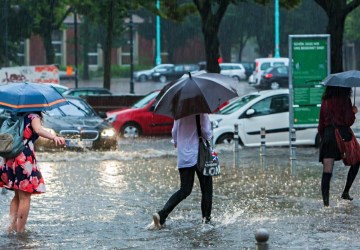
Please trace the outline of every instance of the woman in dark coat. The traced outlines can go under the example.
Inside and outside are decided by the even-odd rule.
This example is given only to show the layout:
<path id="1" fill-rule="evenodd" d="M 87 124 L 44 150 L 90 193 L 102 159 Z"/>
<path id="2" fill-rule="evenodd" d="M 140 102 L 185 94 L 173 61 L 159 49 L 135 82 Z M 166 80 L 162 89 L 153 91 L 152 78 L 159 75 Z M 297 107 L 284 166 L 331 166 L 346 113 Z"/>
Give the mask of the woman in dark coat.
<path id="1" fill-rule="evenodd" d="M 321 105 L 318 129 L 321 138 L 321 142 L 319 154 L 319 160 L 323 165 L 323 171 L 321 183 L 321 188 L 324 206 L 329 206 L 329 197 L 330 181 L 332 176 L 334 161 L 341 160 L 341 156 L 337 146 L 334 125 L 340 129 L 344 129 L 351 127 L 355 120 L 355 115 L 358 111 L 357 107 L 352 105 L 351 98 L 352 89 L 344 87 L 327 86 L 323 96 Z M 359 169 L 359 163 L 350 167 L 348 174 L 346 183 L 341 198 L 346 200 L 350 200 L 354 199 L 349 195 L 349 191 Z"/>

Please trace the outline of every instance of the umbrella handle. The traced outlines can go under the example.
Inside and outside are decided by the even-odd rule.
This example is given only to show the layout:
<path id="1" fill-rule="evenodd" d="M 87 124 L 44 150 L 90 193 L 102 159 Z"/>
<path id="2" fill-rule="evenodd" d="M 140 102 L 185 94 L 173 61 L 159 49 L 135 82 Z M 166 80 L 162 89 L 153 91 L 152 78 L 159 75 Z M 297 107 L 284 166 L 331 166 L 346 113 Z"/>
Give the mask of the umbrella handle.
<path id="1" fill-rule="evenodd" d="M 356 87 L 354 87 L 353 100 L 353 105 L 355 105 L 356 89 Z"/>

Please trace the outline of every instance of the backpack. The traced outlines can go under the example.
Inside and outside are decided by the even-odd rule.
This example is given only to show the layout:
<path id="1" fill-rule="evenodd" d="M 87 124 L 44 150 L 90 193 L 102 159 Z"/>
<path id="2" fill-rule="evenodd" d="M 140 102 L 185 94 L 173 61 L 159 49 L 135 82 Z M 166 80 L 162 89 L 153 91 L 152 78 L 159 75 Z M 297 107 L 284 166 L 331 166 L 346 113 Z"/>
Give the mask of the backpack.
<path id="1" fill-rule="evenodd" d="M 4 158 L 13 158 L 17 156 L 24 150 L 25 146 L 23 138 L 24 128 L 24 121 L 25 115 L 18 116 L 12 116 L 4 121 L 0 129 L 0 156 Z"/>

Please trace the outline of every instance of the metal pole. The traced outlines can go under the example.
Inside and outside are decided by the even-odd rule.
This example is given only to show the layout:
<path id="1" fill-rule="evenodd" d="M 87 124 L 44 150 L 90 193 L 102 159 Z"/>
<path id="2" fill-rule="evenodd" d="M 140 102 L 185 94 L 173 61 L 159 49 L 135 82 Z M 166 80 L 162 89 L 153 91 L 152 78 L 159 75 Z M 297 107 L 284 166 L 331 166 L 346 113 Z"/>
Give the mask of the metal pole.
<path id="1" fill-rule="evenodd" d="M 238 128 L 238 124 L 235 124 L 234 127 L 234 137 L 233 135 L 234 143 L 234 167 L 238 166 L 239 164 L 239 143 Z"/>
<path id="2" fill-rule="evenodd" d="M 296 140 L 296 131 L 293 127 L 293 129 L 291 129 L 291 150 L 290 161 L 292 172 L 292 176 L 296 176 L 296 148 L 295 144 Z"/>
<path id="3" fill-rule="evenodd" d="M 5 28 L 4 42 L 5 52 L 5 67 L 7 67 L 9 66 L 8 49 L 8 2 L 9 1 L 5 0 L 4 5 L 4 10 Z"/>
<path id="4" fill-rule="evenodd" d="M 75 11 L 74 12 L 74 42 L 75 46 L 74 50 L 75 54 L 75 88 L 78 88 L 78 50 L 77 27 L 77 15 Z"/>
<path id="5" fill-rule="evenodd" d="M 156 17 L 156 65 L 158 65 L 162 63 L 161 60 L 161 52 L 160 45 L 161 41 L 160 34 L 160 17 L 158 14 Z M 157 0 L 156 5 L 157 9 L 160 9 L 160 0 Z"/>
<path id="6" fill-rule="evenodd" d="M 266 132 L 265 127 L 262 127 L 261 130 L 260 134 L 261 136 L 260 156 L 260 160 L 261 166 L 264 171 L 265 167 L 266 151 Z"/>
<path id="7" fill-rule="evenodd" d="M 133 74 L 134 70 L 133 55 L 133 22 L 132 13 L 130 13 L 130 23 L 129 21 L 130 29 L 130 93 L 133 94 L 134 94 L 134 87 Z"/>
<path id="8" fill-rule="evenodd" d="M 257 242 L 256 243 L 256 250 L 268 250 L 269 248 L 268 244 L 267 242 L 269 238 L 269 234 L 267 230 L 263 228 L 260 228 L 255 234 L 255 238 Z"/>
<path id="9" fill-rule="evenodd" d="M 211 143 L 211 147 L 213 148 L 215 144 L 213 136 L 214 124 L 211 120 L 211 136 L 212 134 Z"/>
<path id="10" fill-rule="evenodd" d="M 275 0 L 275 58 L 276 58 L 280 57 L 279 46 L 279 0 Z"/>

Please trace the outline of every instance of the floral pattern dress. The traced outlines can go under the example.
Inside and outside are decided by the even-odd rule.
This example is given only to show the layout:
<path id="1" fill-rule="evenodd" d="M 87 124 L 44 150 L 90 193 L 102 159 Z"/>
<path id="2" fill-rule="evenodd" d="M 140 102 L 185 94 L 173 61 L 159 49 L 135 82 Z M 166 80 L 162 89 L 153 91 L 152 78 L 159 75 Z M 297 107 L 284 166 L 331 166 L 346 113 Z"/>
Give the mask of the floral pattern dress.
<path id="1" fill-rule="evenodd" d="M 0 187 L 12 190 L 22 190 L 22 191 L 34 194 L 44 193 L 46 189 L 43 177 L 39 168 L 36 164 L 36 158 L 34 150 L 34 144 L 36 140 L 39 136 L 33 130 L 31 125 L 31 121 L 35 118 L 40 118 L 40 116 L 36 114 L 29 114 L 25 116 L 24 131 L 24 138 L 25 150 L 16 157 L 7 159 L 0 157 Z"/>

